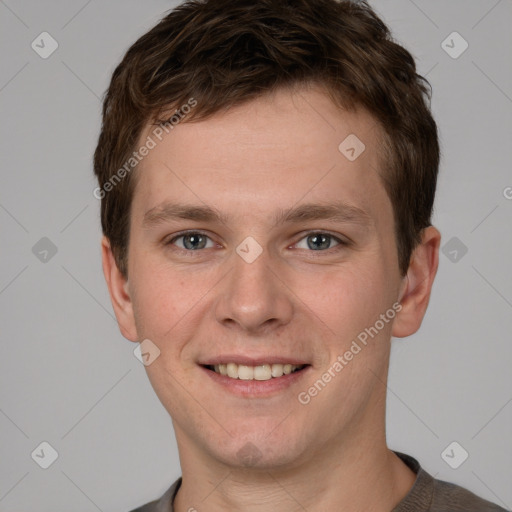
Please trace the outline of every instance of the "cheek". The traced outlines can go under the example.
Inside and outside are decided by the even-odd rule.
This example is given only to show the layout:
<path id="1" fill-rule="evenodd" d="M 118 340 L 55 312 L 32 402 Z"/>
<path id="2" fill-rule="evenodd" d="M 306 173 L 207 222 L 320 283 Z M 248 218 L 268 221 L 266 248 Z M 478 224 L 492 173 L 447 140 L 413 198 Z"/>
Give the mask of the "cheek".
<path id="1" fill-rule="evenodd" d="M 383 270 L 373 265 L 367 265 L 360 264 L 343 266 L 324 273 L 321 277 L 318 273 L 309 276 L 304 274 L 295 285 L 298 297 L 329 327 L 332 334 L 345 340 L 355 335 L 362 329 L 375 322 L 376 318 L 390 307 L 386 280 Z"/>
<path id="2" fill-rule="evenodd" d="M 170 335 L 173 329 L 192 307 L 196 288 L 186 285 L 185 280 L 177 276 L 173 276 L 171 272 L 160 265 L 153 264 L 150 256 L 144 257 L 135 256 L 132 261 L 133 274 L 135 278 L 132 297 L 135 318 L 139 335 L 152 339 L 155 343 Z"/>
<path id="3" fill-rule="evenodd" d="M 218 275 L 213 271 L 196 271 L 183 267 L 183 270 L 172 266 L 164 260 L 148 254 L 135 254 L 132 261 L 135 279 L 133 299 L 134 313 L 139 337 L 149 338 L 158 346 L 162 353 L 173 354 L 172 360 L 176 360 L 179 353 L 183 351 L 188 340 L 193 339 L 199 326 L 212 306 L 212 299 L 215 295 L 215 286 L 219 281 Z"/>

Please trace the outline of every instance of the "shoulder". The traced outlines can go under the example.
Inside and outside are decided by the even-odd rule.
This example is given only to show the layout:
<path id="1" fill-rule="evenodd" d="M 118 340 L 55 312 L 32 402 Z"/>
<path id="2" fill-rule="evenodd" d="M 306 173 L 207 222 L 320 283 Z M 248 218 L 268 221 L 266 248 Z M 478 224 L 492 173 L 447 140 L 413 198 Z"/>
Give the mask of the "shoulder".
<path id="1" fill-rule="evenodd" d="M 478 496 L 466 489 L 458 485 L 444 481 L 433 479 L 434 484 L 432 504 L 431 508 L 432 512 L 443 511 L 449 510 L 455 512 L 507 512 L 505 509 Z"/>
<path id="2" fill-rule="evenodd" d="M 174 499 L 181 484 L 181 477 L 175 481 L 159 499 L 152 501 L 141 506 L 129 512 L 173 512 L 174 509 L 173 504 Z"/>
<path id="3" fill-rule="evenodd" d="M 458 485 L 434 478 L 420 466 L 417 460 L 410 456 L 399 452 L 394 453 L 417 474 L 416 481 L 405 498 L 395 508 L 392 512 L 507 512 L 507 510 L 476 495 L 470 491 Z"/>

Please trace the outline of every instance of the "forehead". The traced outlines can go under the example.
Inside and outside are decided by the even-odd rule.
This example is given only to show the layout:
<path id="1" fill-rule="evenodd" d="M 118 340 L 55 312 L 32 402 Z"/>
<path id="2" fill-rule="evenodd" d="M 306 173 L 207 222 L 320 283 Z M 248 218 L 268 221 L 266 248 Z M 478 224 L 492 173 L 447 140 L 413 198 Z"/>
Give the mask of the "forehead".
<path id="1" fill-rule="evenodd" d="M 155 146 L 137 167 L 137 181 L 133 202 L 133 216 L 138 217 L 160 204 L 175 201 L 211 206 L 228 215 L 242 217 L 268 214 L 270 219 L 275 219 L 275 210 L 288 208 L 299 202 L 323 202 L 342 201 L 366 211 L 378 221 L 380 216 L 392 212 L 379 175 L 382 170 L 382 131 L 375 119 L 363 110 L 347 111 L 338 109 L 324 92 L 312 89 L 299 91 L 281 90 L 233 108 L 203 120 L 178 123 L 161 141 L 153 137 L 150 126 L 141 137 L 141 142 L 149 136 L 155 139 Z"/>

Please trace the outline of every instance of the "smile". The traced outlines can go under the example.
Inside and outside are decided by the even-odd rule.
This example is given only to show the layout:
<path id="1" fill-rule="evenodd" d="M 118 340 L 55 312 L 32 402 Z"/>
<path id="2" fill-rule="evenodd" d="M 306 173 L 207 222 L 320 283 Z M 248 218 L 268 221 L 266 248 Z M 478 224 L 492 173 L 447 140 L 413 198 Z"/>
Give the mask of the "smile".
<path id="1" fill-rule="evenodd" d="M 255 366 L 241 365 L 234 363 L 224 363 L 226 364 L 209 365 L 205 365 L 206 368 L 220 375 L 228 377 L 232 379 L 264 381 L 281 377 L 301 370 L 308 365 L 280 364 L 264 364 Z"/>

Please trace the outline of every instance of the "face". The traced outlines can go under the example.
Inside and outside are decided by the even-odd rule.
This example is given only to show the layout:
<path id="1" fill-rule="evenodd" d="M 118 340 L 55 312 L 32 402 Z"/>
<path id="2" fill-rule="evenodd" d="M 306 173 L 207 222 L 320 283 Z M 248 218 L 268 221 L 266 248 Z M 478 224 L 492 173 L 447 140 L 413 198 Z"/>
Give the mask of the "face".
<path id="1" fill-rule="evenodd" d="M 352 442 L 383 427 L 384 393 L 389 351 L 389 342 L 403 283 L 399 273 L 392 207 L 379 176 L 381 168 L 380 127 L 365 111 L 339 111 L 321 90 L 283 90 L 199 122 L 182 122 L 157 144 L 139 166 L 132 207 L 125 306 L 122 313 L 116 310 L 123 334 L 134 341 L 150 340 L 161 353 L 146 369 L 152 386 L 172 418 L 181 451 L 195 452 L 198 456 L 232 466 L 249 465 L 264 468 L 299 464 L 326 450 Z M 352 133 L 365 145 L 363 153 L 353 139 L 338 147 Z"/>

